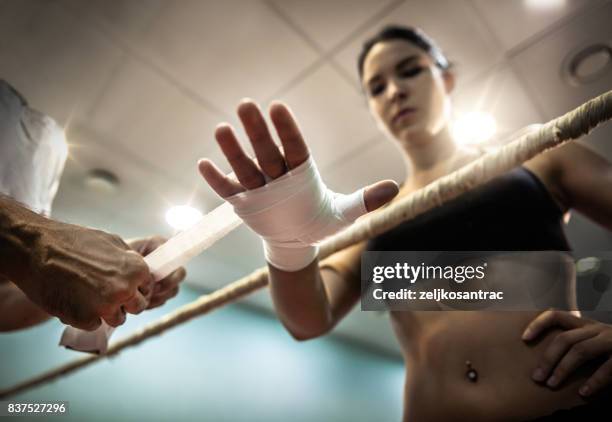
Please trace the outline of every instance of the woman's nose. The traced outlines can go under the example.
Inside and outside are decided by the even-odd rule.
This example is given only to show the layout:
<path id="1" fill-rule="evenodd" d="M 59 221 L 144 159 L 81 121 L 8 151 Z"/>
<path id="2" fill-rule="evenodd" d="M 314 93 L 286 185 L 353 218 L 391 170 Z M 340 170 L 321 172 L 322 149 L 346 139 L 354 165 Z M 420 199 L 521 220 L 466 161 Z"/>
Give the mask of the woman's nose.
<path id="1" fill-rule="evenodd" d="M 406 88 L 401 84 L 396 81 L 392 80 L 388 82 L 387 89 L 387 94 L 388 98 L 391 102 L 395 102 L 399 101 L 404 100 L 408 97 L 408 92 Z"/>

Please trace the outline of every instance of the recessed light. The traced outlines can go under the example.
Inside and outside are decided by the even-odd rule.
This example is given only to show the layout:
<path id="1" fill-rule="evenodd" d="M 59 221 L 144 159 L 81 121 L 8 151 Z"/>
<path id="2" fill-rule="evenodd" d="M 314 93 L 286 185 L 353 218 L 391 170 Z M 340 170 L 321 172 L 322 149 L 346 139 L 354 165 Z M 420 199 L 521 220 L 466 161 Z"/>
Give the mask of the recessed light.
<path id="1" fill-rule="evenodd" d="M 584 257 L 586 258 L 579 259 L 576 263 L 576 270 L 579 275 L 583 275 L 592 273 L 596 271 L 600 268 L 601 264 L 601 260 L 596 257 Z"/>
<path id="2" fill-rule="evenodd" d="M 116 192 L 120 183 L 119 178 L 112 172 L 106 169 L 96 168 L 98 169 L 93 169 L 88 172 L 84 181 L 85 186 L 89 189 L 96 192 L 104 194 L 110 194 Z"/>
<path id="3" fill-rule="evenodd" d="M 608 45 L 601 43 L 586 46 L 575 50 L 567 56 L 562 65 L 562 74 L 569 83 L 575 86 L 584 85 L 596 81 L 604 75 L 612 70 L 612 48 Z"/>

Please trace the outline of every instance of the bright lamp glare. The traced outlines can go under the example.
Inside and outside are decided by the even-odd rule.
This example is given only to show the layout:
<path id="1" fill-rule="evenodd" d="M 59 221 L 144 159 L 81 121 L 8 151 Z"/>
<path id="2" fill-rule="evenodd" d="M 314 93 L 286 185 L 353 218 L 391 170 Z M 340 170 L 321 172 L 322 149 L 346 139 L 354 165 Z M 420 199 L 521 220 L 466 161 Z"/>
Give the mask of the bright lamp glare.
<path id="1" fill-rule="evenodd" d="M 524 1 L 528 8 L 538 11 L 545 11 L 550 10 L 561 9 L 565 7 L 567 2 L 566 0 L 524 0 Z"/>
<path id="2" fill-rule="evenodd" d="M 459 117 L 453 125 L 453 133 L 457 142 L 463 145 L 470 145 L 482 143 L 487 141 L 495 134 L 497 127 L 495 120 L 490 114 L 482 112 L 472 112 Z"/>
<path id="3" fill-rule="evenodd" d="M 192 207 L 188 206 L 174 206 L 167 211 L 166 216 L 166 220 L 171 227 L 178 230 L 184 230 L 192 226 L 199 221 L 202 217 L 202 213 L 198 210 Z"/>

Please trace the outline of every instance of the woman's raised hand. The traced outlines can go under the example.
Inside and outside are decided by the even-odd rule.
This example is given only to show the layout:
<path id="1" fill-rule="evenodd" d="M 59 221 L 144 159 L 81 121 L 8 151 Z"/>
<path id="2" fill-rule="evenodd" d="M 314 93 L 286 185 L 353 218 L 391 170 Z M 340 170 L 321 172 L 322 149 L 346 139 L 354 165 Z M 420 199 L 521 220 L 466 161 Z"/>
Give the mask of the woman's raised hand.
<path id="1" fill-rule="evenodd" d="M 207 159 L 200 160 L 199 169 L 203 177 L 217 194 L 232 203 L 237 214 L 256 232 L 265 239 L 266 255 L 269 262 L 278 268 L 293 271 L 304 267 L 314 259 L 316 252 L 308 248 L 352 223 L 356 218 L 385 204 L 397 194 L 398 188 L 394 181 L 382 181 L 349 195 L 338 194 L 331 191 L 324 185 L 297 124 L 286 105 L 279 103 L 272 104 L 269 111 L 271 119 L 282 145 L 282 151 L 275 143 L 264 118 L 257 105 L 249 100 L 245 100 L 238 106 L 238 115 L 253 147 L 257 161 L 249 157 L 242 148 L 232 128 L 226 124 L 219 125 L 214 134 L 222 151 L 234 171 L 236 179 L 223 174 L 214 163 Z"/>

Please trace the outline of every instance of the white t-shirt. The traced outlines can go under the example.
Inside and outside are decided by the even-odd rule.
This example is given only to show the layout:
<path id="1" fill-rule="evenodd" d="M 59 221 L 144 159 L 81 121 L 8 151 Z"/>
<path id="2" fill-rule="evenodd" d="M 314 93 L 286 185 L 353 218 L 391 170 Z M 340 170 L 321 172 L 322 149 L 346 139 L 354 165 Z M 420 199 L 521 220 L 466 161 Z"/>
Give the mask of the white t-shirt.
<path id="1" fill-rule="evenodd" d="M 20 202 L 36 212 L 49 216 L 53 199 L 57 192 L 68 152 L 64 131 L 53 119 L 29 107 L 14 89 L 6 81 L 0 80 L 0 192 Z"/>

